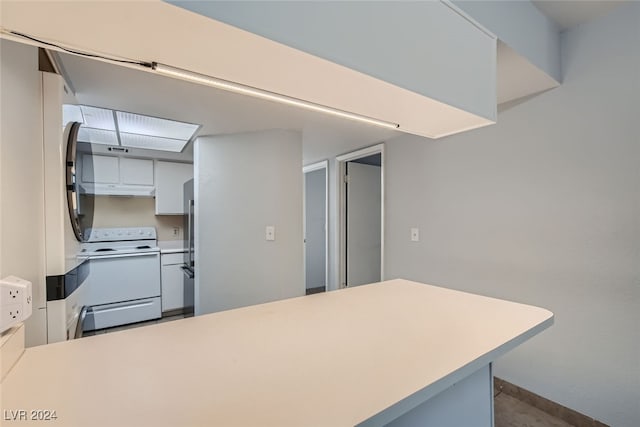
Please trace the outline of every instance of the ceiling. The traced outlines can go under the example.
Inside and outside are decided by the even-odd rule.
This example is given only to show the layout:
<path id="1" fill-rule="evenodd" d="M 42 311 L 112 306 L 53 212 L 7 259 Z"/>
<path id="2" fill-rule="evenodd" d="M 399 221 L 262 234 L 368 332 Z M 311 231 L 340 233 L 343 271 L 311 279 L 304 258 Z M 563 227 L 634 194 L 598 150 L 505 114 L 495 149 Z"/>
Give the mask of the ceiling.
<path id="1" fill-rule="evenodd" d="M 273 129 L 291 129 L 301 131 L 304 137 L 305 164 L 327 155 L 327 151 L 373 144 L 400 134 L 396 131 L 260 99 L 236 94 L 210 87 L 162 76 L 151 72 L 62 53 L 58 55 L 66 76 L 75 92 L 78 103 L 180 121 L 201 124 L 200 135 L 228 134 Z"/>
<path id="2" fill-rule="evenodd" d="M 532 0 L 535 6 L 544 14 L 558 25 L 561 31 L 567 30 L 575 26 L 592 20 L 607 13 L 614 8 L 624 3 L 625 1 L 611 0 Z"/>
<path id="3" fill-rule="evenodd" d="M 268 101 L 236 94 L 205 86 L 166 77 L 150 72 L 67 54 L 59 54 L 66 76 L 75 92 L 78 103 L 203 125 L 198 135 L 224 134 L 257 131 L 268 129 L 292 129 L 301 131 L 303 135 L 304 164 L 314 162 L 367 145 L 375 144 L 401 134 L 399 132 Z M 554 81 L 503 44 L 498 45 L 498 104 L 530 94 L 530 85 L 545 90 L 554 86 Z M 548 1 L 534 0 L 534 4 L 564 30 L 606 13 L 623 2 L 619 1 Z"/>

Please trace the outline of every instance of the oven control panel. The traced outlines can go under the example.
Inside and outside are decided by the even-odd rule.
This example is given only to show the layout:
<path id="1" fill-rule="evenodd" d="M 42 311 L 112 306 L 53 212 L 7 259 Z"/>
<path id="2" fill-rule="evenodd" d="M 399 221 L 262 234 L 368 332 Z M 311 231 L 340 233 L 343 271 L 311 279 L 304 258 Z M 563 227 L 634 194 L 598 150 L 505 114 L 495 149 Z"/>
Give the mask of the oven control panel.
<path id="1" fill-rule="evenodd" d="M 156 232 L 155 227 L 126 227 L 124 228 L 90 228 L 85 230 L 85 234 L 87 238 L 86 242 L 124 241 L 137 240 L 156 239 Z"/>

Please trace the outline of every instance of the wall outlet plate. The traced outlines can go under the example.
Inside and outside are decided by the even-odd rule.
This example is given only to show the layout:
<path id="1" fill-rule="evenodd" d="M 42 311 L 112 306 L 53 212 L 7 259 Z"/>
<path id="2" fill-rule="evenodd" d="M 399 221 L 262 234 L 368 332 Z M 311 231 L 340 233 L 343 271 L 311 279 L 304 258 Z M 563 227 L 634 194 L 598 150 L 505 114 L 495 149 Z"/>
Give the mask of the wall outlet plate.
<path id="1" fill-rule="evenodd" d="M 4 279 L 0 280 L 0 333 L 25 320 L 32 315 L 32 283 L 14 276 L 9 276 Z"/>
<path id="2" fill-rule="evenodd" d="M 275 226 L 266 226 L 265 233 L 265 239 L 268 241 L 275 241 Z"/>

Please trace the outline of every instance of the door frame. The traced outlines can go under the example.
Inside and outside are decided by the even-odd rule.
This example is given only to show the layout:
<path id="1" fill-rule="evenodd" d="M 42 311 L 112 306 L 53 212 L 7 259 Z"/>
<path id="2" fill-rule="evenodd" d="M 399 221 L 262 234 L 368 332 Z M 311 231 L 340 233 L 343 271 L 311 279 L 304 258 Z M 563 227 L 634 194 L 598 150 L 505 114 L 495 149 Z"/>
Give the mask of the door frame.
<path id="1" fill-rule="evenodd" d="M 303 252 L 303 263 L 304 279 L 303 281 L 306 295 L 306 211 L 306 173 L 324 169 L 325 171 L 325 244 L 325 292 L 329 291 L 329 161 L 327 160 L 317 162 L 302 167 L 303 177 Z"/>
<path id="2" fill-rule="evenodd" d="M 346 288 L 346 187 L 345 176 L 346 162 L 377 154 L 381 154 L 381 205 L 380 210 L 381 218 L 380 243 L 381 241 L 380 274 L 381 281 L 385 280 L 384 272 L 385 248 L 384 232 L 385 226 L 385 156 L 384 143 L 381 143 L 337 156 L 336 179 L 338 192 L 339 210 L 339 249 L 338 266 L 339 273 L 338 288 Z"/>

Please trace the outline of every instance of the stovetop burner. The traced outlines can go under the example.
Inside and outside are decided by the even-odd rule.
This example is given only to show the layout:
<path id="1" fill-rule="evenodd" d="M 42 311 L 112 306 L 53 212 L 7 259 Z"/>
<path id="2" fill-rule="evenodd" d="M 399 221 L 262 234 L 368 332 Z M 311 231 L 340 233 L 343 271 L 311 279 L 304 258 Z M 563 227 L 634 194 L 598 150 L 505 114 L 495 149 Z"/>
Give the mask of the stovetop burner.
<path id="1" fill-rule="evenodd" d="M 94 256 L 105 256 L 112 257 L 116 255 L 120 255 L 153 252 L 159 251 L 157 244 L 155 227 L 125 227 L 123 228 L 97 228 L 85 230 L 87 237 L 87 241 L 83 242 L 81 252 L 83 255 Z"/>

